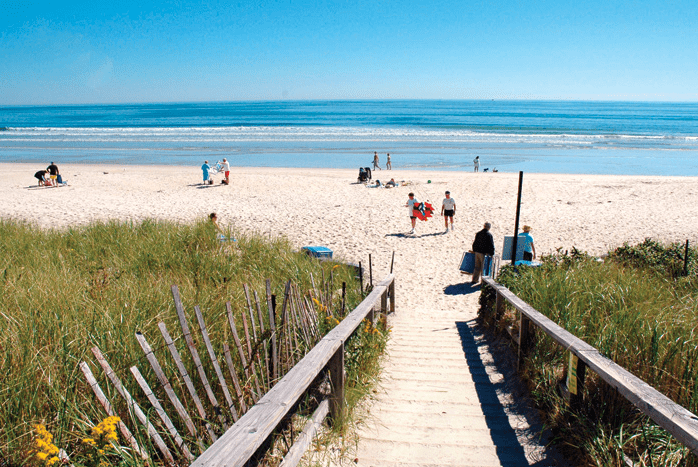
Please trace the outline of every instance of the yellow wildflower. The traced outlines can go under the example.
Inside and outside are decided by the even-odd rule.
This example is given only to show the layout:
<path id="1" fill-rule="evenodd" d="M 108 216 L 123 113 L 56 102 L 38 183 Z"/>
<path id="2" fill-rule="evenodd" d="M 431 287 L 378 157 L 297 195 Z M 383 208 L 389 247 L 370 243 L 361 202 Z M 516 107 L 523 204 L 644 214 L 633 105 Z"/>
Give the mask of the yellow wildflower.
<path id="1" fill-rule="evenodd" d="M 36 436 L 35 443 L 35 457 L 42 463 L 49 466 L 59 461 L 57 455 L 60 451 L 58 447 L 53 444 L 53 436 L 48 431 L 45 426 L 41 424 L 37 424 L 35 427 Z"/>

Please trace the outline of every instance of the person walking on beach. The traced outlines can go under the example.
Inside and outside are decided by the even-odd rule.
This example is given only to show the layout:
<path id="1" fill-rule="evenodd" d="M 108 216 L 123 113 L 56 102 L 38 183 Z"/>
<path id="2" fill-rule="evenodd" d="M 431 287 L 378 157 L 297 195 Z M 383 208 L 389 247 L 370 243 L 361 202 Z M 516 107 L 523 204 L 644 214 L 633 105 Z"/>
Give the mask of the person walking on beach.
<path id="1" fill-rule="evenodd" d="M 46 170 L 48 171 L 50 178 L 50 182 L 52 186 L 58 186 L 57 183 L 57 179 L 59 174 L 59 170 L 58 168 L 53 161 L 52 161 L 50 165 L 48 166 Z"/>
<path id="2" fill-rule="evenodd" d="M 472 284 L 477 284 L 479 283 L 485 259 L 485 255 L 494 256 L 495 250 L 492 234 L 489 231 L 491 227 L 490 223 L 486 222 L 483 229 L 477 233 L 474 241 L 472 245 L 472 250 L 475 255 L 475 261 L 472 279 Z"/>
<path id="3" fill-rule="evenodd" d="M 419 205 L 419 201 L 415 197 L 414 193 L 410 192 L 408 195 L 409 198 L 405 206 L 408 207 L 409 217 L 410 215 L 411 224 L 412 230 L 411 228 L 410 234 L 414 234 L 415 232 L 416 220 L 416 216 L 414 212 Z"/>
<path id="4" fill-rule="evenodd" d="M 201 167 L 203 174 L 203 183 L 204 185 L 209 183 L 209 175 L 210 165 L 209 167 L 208 162 L 207 159 Z"/>
<path id="5" fill-rule="evenodd" d="M 379 165 L 379 157 L 377 153 L 378 152 L 374 152 L 373 167 L 375 171 L 376 167 L 377 169 L 382 170 L 380 166 Z"/>
<path id="6" fill-rule="evenodd" d="M 523 260 L 528 261 L 533 261 L 536 257 L 536 253 L 535 249 L 534 240 L 530 232 L 533 229 L 529 226 L 524 224 L 523 228 L 523 232 L 518 235 L 518 241 L 523 242 Z"/>
<path id="7" fill-rule="evenodd" d="M 387 170 L 392 170 L 391 159 L 391 157 L 389 153 L 387 154 L 386 169 Z"/>
<path id="8" fill-rule="evenodd" d="M 225 157 L 223 160 L 222 167 L 223 172 L 224 170 L 225 180 L 225 184 L 228 185 L 229 183 L 230 164 L 229 163 Z"/>
<path id="9" fill-rule="evenodd" d="M 444 216 L 445 228 L 447 233 L 449 229 L 449 217 L 450 219 L 451 227 L 451 231 L 455 230 L 454 229 L 453 222 L 453 216 L 455 215 L 456 205 L 455 200 L 450 197 L 450 191 L 445 191 L 445 197 L 442 203 L 441 215 Z"/>
<path id="10" fill-rule="evenodd" d="M 474 172 L 479 172 L 479 166 L 480 162 L 479 160 L 479 156 L 475 156 L 477 157 L 473 160 L 474 166 Z"/>

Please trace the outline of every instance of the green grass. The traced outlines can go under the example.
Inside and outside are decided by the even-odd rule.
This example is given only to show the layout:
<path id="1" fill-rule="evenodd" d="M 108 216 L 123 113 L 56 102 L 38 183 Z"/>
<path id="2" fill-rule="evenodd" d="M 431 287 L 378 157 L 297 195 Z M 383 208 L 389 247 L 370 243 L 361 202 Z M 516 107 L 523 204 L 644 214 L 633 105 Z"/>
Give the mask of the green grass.
<path id="1" fill-rule="evenodd" d="M 156 324 L 163 321 L 175 338 L 181 335 L 170 289 L 171 284 L 178 285 L 191 328 L 196 328 L 193 305 L 201 306 L 214 346 L 231 340 L 225 314 L 225 302 L 230 301 L 237 317 L 246 307 L 242 283 L 259 293 L 265 313 L 265 280 L 269 278 L 280 309 L 285 284 L 289 279 L 304 293 L 312 288 L 311 273 L 318 288 L 331 293 L 347 282 L 347 312 L 362 300 L 352 268 L 318 261 L 293 251 L 288 241 L 282 238 L 269 239 L 229 232 L 238 239 L 237 246 L 220 246 L 208 221 L 187 225 L 153 221 L 100 223 L 64 230 L 43 230 L 22 222 L 0 220 L 0 465 L 21 465 L 30 462 L 35 423 L 44 423 L 54 436 L 54 444 L 67 451 L 73 461 L 79 464 L 80 442 L 92 426 L 105 417 L 78 367 L 80 361 L 87 360 L 105 390 L 104 378 L 89 349 L 98 346 L 128 386 L 131 393 L 141 395 L 127 369 L 135 363 L 149 380 L 155 380 L 134 337 L 136 331 L 142 332 L 149 340 L 161 362 L 169 360 Z M 174 389 L 180 396 L 186 393 L 171 362 L 164 370 L 178 386 Z M 204 343 L 198 342 L 199 354 L 205 355 Z M 334 313 L 338 313 L 339 301 L 336 296 Z M 182 343 L 178 342 L 180 353 L 186 355 Z M 326 332 L 331 323 L 322 326 Z"/>
<path id="2" fill-rule="evenodd" d="M 683 245 L 664 246 L 649 240 L 640 245 L 620 247 L 601 262 L 575 250 L 572 255 L 557 255 L 546 258 L 540 268 L 504 268 L 498 280 L 536 309 L 678 403 L 694 413 L 698 412 L 698 281 L 696 277 L 696 250 L 689 253 L 689 276 L 683 277 Z M 536 399 L 548 417 L 548 423 L 557 434 L 560 444 L 576 458 L 583 458 L 582 465 L 621 466 L 624 454 L 642 465 L 698 465 L 696 458 L 666 433 L 640 414 L 595 375 L 588 372 L 584 407 L 571 413 L 557 393 L 557 385 L 564 377 L 566 352 L 551 340 L 537 332 L 537 342 L 529 357 L 524 374 Z M 492 290 L 483 294 L 483 301 L 492 300 Z M 504 321 L 513 322 L 515 317 L 510 310 Z"/>

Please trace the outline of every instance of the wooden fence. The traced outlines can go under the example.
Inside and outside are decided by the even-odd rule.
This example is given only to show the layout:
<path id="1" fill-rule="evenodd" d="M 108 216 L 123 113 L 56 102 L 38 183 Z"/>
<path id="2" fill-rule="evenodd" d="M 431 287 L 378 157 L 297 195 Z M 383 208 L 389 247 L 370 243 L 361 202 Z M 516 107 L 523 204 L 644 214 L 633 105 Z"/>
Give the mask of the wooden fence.
<path id="1" fill-rule="evenodd" d="M 691 450 L 694 454 L 698 455 L 698 417 L 673 401 L 619 365 L 602 355 L 598 350 L 561 327 L 526 303 L 505 287 L 499 284 L 491 277 L 484 277 L 483 281 L 496 291 L 496 307 L 493 318 L 499 319 L 503 316 L 507 302 L 519 312 L 519 334 L 511 336 L 518 345 L 518 361 L 520 366 L 532 343 L 531 336 L 531 326 L 535 326 L 550 337 L 569 352 L 569 360 L 567 376 L 564 387 L 571 404 L 577 404 L 581 395 L 587 368 L 593 371 L 608 384 L 614 388 L 637 408 Z"/>
<path id="2" fill-rule="evenodd" d="M 140 424 L 163 461 L 169 465 L 178 464 L 181 457 L 192 463 L 202 453 L 194 465 L 243 465 L 258 451 L 323 371 L 328 371 L 332 389 L 328 400 L 322 401 L 283 465 L 295 465 L 312 439 L 312 433 L 328 414 L 336 416 L 342 411 L 344 400 L 344 344 L 367 316 L 375 324 L 375 309 L 382 313 L 394 310 L 394 277 L 392 273 L 372 290 L 360 305 L 322 339 L 320 333 L 317 311 L 312 302 L 332 319 L 333 281 L 325 282 L 317 289 L 313 278 L 312 301 L 303 295 L 288 281 L 286 285 L 280 316 L 276 316 L 275 296 L 271 294 L 270 280 L 266 284 L 267 320 L 264 315 L 258 294 L 253 293 L 243 284 L 247 306 L 238 314 L 244 331 L 240 333 L 230 303 L 226 303 L 226 316 L 237 352 L 232 352 L 227 342 L 222 343 L 222 352 L 229 377 L 225 376 L 213 345 L 202 313 L 198 306 L 194 307 L 199 332 L 190 327 L 176 285 L 171 288 L 184 343 L 194 368 L 188 370 L 164 322 L 158 326 L 164 342 L 159 347 L 168 349 L 181 380 L 196 411 L 191 415 L 185 406 L 185 393 L 177 394 L 146 337 L 138 331 L 135 336 L 158 382 L 151 386 L 136 365 L 129 369 L 150 406 L 142 408 L 129 391 L 119 375 L 123 368 L 113 368 L 98 347 L 92 347 L 92 353 L 111 385 L 121 397 L 122 413 L 128 412 L 132 427 Z M 108 415 L 117 415 L 117 410 L 103 390 L 87 362 L 83 361 L 79 366 L 94 394 Z M 151 456 L 141 444 L 122 420 L 117 427 L 133 451 L 145 459 Z M 167 397 L 173 410 L 169 415 L 151 387 Z M 209 360 L 203 361 L 195 341 L 203 342 Z M 346 287 L 343 283 L 341 301 L 335 306 L 344 312 Z M 170 415 L 179 418 L 180 430 L 187 430 L 181 436 Z M 204 367 L 212 368 L 214 376 L 210 379 Z M 200 384 L 198 391 L 194 381 L 197 377 Z"/>
<path id="3" fill-rule="evenodd" d="M 374 288 L 365 300 L 333 329 L 263 397 L 222 436 L 201 455 L 191 466 L 228 467 L 243 466 L 264 445 L 275 429 L 290 412 L 320 374 L 326 370 L 329 374 L 332 388 L 329 400 L 318 408 L 308 425 L 317 425 L 329 411 L 330 416 L 336 417 L 342 412 L 344 405 L 344 344 L 367 317 L 373 321 L 375 309 L 378 305 L 381 313 L 395 310 L 394 275 L 390 274 Z M 293 465 L 290 458 L 299 459 L 311 436 L 301 436 L 302 447 L 294 449 L 287 455 L 285 465 Z"/>

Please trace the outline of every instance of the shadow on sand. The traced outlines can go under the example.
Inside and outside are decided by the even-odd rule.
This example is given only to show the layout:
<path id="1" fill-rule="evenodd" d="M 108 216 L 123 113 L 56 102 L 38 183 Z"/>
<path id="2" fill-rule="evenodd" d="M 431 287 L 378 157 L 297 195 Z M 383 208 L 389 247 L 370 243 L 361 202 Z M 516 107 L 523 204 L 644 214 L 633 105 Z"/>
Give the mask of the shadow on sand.
<path id="1" fill-rule="evenodd" d="M 468 295 L 477 292 L 479 292 L 481 288 L 480 284 L 473 284 L 470 282 L 464 282 L 466 283 L 455 284 L 449 285 L 444 288 L 444 293 L 447 295 Z"/>

